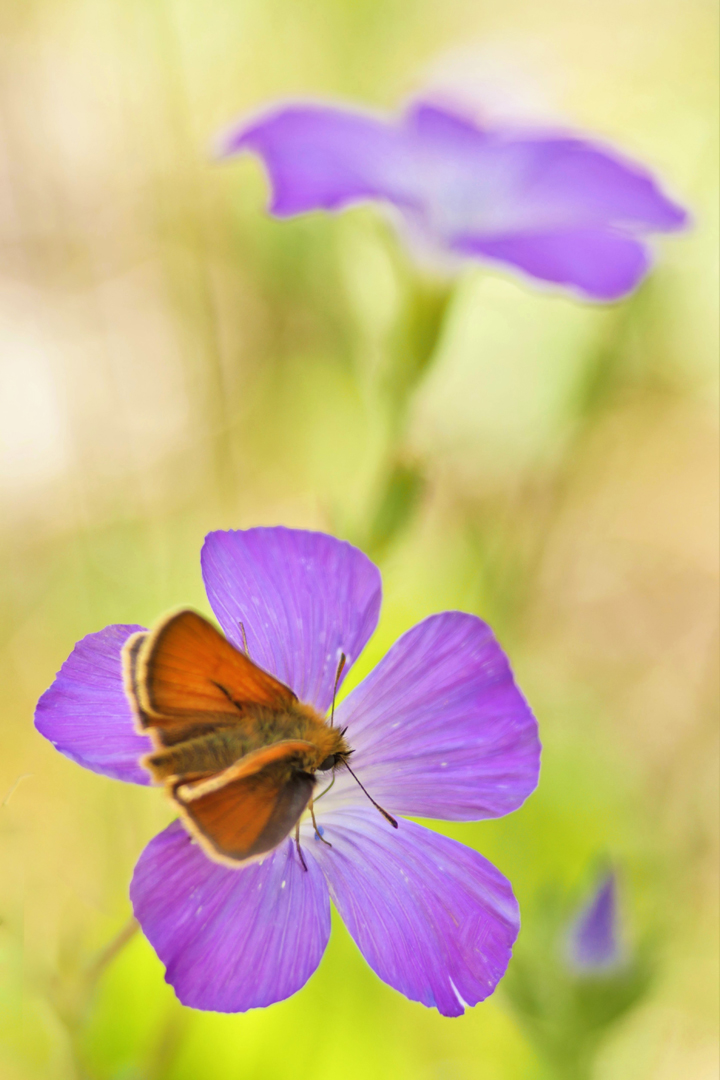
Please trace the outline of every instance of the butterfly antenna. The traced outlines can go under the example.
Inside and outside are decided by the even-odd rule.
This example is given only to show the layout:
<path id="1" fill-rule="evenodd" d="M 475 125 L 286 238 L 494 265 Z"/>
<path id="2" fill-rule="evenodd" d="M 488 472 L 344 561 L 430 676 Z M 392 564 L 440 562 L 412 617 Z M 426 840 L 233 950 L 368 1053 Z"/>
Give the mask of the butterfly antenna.
<path id="1" fill-rule="evenodd" d="M 335 700 L 338 686 L 346 661 L 346 655 L 341 653 L 336 673 L 333 694 L 330 722 L 330 726 L 334 725 Z"/>
<path id="2" fill-rule="evenodd" d="M 372 797 L 359 779 L 345 760 L 344 765 L 348 770 L 370 801 L 394 828 L 398 829 L 398 824 L 397 820 L 380 806 Z"/>
<path id="3" fill-rule="evenodd" d="M 249 652 L 246 634 L 243 621 L 239 621 L 239 625 L 242 637 L 243 645 L 243 650 L 246 656 L 249 658 Z"/>

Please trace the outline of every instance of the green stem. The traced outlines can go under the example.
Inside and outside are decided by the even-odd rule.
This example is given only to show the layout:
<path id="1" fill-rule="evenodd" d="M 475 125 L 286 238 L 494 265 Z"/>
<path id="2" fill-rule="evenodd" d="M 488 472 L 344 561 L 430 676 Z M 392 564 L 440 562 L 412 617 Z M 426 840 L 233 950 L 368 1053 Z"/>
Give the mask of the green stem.
<path id="1" fill-rule="evenodd" d="M 357 541 L 373 558 L 381 555 L 411 519 L 420 501 L 424 486 L 423 470 L 419 463 L 408 461 L 405 446 L 413 398 L 428 373 L 437 354 L 446 316 L 452 297 L 452 287 L 446 284 L 408 276 L 406 280 L 406 299 L 404 310 L 388 349 L 388 360 L 379 378 L 378 397 L 385 428 L 383 451 L 379 461 L 369 507 L 364 514 L 364 525 L 358 529 Z"/>
<path id="2" fill-rule="evenodd" d="M 85 977 L 86 992 L 89 997 L 105 970 L 122 950 L 132 939 L 139 929 L 139 922 L 132 916 L 125 925 L 100 953 L 87 969 Z"/>
<path id="3" fill-rule="evenodd" d="M 107 969 L 135 935 L 140 927 L 133 916 L 97 955 L 88 966 L 73 975 L 58 980 L 51 990 L 50 999 L 55 1012 L 66 1030 L 72 1054 L 76 1080 L 88 1080 L 90 1074 L 85 1066 L 82 1041 L 87 1020 L 97 984 Z"/>

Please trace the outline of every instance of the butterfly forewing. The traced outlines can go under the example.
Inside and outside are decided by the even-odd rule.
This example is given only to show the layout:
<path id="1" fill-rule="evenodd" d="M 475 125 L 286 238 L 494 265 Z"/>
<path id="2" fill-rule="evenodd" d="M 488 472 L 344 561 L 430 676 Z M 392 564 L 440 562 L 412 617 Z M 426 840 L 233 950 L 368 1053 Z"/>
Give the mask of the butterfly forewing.
<path id="1" fill-rule="evenodd" d="M 278 711 L 286 709 L 298 699 L 290 689 L 255 664 L 226 640 L 208 621 L 193 611 L 185 610 L 170 616 L 151 633 L 133 635 L 124 649 L 126 687 L 135 707 L 141 727 L 154 729 L 161 743 L 169 745 L 195 737 L 203 731 L 221 725 L 243 723 L 249 707 L 259 706 Z"/>
<path id="2" fill-rule="evenodd" d="M 171 616 L 152 633 L 142 649 L 140 657 L 140 698 L 142 707 L 150 714 L 185 715 L 189 712 L 232 713 L 242 704 L 251 703 L 277 709 L 286 708 L 297 699 L 290 689 L 259 667 L 233 646 L 205 618 L 187 609 Z"/>
<path id="3" fill-rule="evenodd" d="M 274 848 L 292 830 L 308 803 L 316 781 L 304 769 L 317 753 L 313 744 L 298 740 L 280 742 L 253 752 L 223 772 L 207 780 L 176 785 L 173 795 L 190 829 L 213 858 L 236 862 L 260 855 Z"/>

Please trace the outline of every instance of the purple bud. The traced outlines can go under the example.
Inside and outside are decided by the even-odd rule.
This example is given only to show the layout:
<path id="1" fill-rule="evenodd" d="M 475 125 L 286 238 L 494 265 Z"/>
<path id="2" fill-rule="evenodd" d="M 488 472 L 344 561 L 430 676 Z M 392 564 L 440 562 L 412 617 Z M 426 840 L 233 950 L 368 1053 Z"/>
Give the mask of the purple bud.
<path id="1" fill-rule="evenodd" d="M 604 973 L 618 967 L 622 961 L 622 951 L 619 938 L 616 874 L 611 871 L 602 878 L 586 904 L 582 907 L 573 924 L 569 936 L 567 954 L 572 967 L 584 974 Z"/>

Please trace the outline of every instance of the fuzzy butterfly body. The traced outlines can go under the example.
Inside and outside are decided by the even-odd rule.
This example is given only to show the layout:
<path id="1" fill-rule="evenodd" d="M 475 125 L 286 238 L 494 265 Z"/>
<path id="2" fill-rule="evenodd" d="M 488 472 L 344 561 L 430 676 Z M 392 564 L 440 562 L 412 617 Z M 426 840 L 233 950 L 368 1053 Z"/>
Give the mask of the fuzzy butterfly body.
<path id="1" fill-rule="evenodd" d="M 186 826 L 213 860 L 235 865 L 266 853 L 288 835 L 312 800 L 317 774 L 345 762 L 351 751 L 342 734 L 309 705 L 300 702 L 291 689 L 253 663 L 199 614 L 185 609 L 164 619 L 153 631 L 136 633 L 126 642 L 123 652 L 125 687 L 141 731 L 150 737 L 154 749 L 140 760 L 155 781 L 165 785 Z"/>

